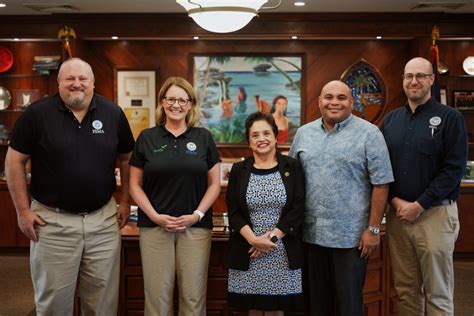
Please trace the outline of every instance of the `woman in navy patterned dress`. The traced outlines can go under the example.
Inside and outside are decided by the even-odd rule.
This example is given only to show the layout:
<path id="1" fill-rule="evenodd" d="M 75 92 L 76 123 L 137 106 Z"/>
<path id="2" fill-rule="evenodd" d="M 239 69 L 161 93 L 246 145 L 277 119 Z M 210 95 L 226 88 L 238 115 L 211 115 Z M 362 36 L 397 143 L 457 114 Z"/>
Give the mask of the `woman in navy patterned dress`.
<path id="1" fill-rule="evenodd" d="M 250 115 L 245 122 L 246 134 L 253 156 L 233 165 L 229 178 L 226 200 L 229 210 L 230 239 L 229 244 L 229 271 L 228 302 L 230 307 L 240 310 L 248 310 L 250 315 L 282 315 L 284 311 L 294 311 L 303 309 L 302 282 L 303 253 L 300 235 L 300 228 L 304 212 L 304 175 L 299 161 L 290 157 L 280 155 L 276 149 L 276 137 L 278 129 L 272 116 L 265 113 L 257 112 Z"/>

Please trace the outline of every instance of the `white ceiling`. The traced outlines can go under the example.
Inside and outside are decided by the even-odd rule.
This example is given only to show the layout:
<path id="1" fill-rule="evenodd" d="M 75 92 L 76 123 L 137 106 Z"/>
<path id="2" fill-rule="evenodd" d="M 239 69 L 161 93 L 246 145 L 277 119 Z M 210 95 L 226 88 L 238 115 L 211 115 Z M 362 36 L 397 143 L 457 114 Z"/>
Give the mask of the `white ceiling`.
<path id="1" fill-rule="evenodd" d="M 304 13 L 311 12 L 433 12 L 462 13 L 474 13 L 474 0 L 372 0 L 305 0 L 306 4 L 303 8 L 294 6 L 294 0 L 282 0 L 282 5 L 277 9 L 266 12 L 291 12 L 295 13 L 300 12 Z M 49 14 L 52 12 L 38 12 L 25 6 L 24 4 L 65 4 L 70 5 L 78 9 L 77 11 L 64 11 L 58 10 L 53 13 L 183 13 L 186 11 L 174 0 L 0 0 L 0 3 L 6 3 L 6 8 L 0 8 L 0 15 L 16 15 Z M 421 3 L 426 3 L 435 4 L 434 8 L 417 9 L 413 10 L 411 9 Z M 445 7 L 456 3 L 464 3 L 464 5 L 457 9 L 450 9 Z M 267 6 L 277 3 L 279 0 L 268 0 Z M 201 0 L 193 0 L 197 2 Z"/>

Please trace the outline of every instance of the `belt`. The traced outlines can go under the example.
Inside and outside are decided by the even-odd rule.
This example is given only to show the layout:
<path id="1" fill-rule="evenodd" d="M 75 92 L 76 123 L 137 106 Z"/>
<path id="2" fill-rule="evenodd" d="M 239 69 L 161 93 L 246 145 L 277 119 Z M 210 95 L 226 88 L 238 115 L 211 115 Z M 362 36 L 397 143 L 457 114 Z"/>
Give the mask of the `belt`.
<path id="1" fill-rule="evenodd" d="M 82 212 L 76 213 L 78 212 L 72 212 L 65 210 L 62 209 L 56 206 L 57 205 L 47 204 L 43 203 L 36 200 L 34 200 L 38 203 L 56 212 L 61 213 L 75 214 L 76 215 L 85 216 L 94 212 L 98 210 L 99 209 L 88 211 Z"/>
<path id="2" fill-rule="evenodd" d="M 441 206 L 443 205 L 445 206 L 453 204 L 456 201 L 454 200 L 449 199 L 445 199 L 440 201 L 439 201 L 432 204 L 431 206 L 433 207 L 437 206 Z"/>

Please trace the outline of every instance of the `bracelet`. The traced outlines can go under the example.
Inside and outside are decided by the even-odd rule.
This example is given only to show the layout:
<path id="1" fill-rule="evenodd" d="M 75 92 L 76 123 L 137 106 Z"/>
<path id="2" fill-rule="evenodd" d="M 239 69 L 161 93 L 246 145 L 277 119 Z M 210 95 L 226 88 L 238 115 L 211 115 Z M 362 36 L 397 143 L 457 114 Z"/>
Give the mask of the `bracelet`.
<path id="1" fill-rule="evenodd" d="M 197 214 L 199 217 L 199 221 L 198 219 L 199 223 L 205 215 L 203 212 L 197 209 L 193 212 L 193 214 Z"/>

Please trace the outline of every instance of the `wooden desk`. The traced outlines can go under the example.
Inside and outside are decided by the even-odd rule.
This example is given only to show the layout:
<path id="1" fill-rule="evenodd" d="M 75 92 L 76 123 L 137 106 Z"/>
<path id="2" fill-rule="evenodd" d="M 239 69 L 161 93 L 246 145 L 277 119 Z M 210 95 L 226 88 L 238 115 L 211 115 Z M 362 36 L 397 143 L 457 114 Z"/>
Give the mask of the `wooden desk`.
<path id="1" fill-rule="evenodd" d="M 144 301 L 143 279 L 138 238 L 138 228 L 132 224 L 128 224 L 122 231 L 121 271 L 119 309 L 121 315 L 135 316 L 143 315 Z M 388 254 L 385 238 L 383 235 L 381 247 L 370 257 L 364 290 L 364 301 L 365 315 L 372 316 L 392 315 L 395 311 L 394 304 L 395 294 L 391 287 Z M 227 300 L 228 250 L 228 237 L 226 233 L 213 233 L 212 246 L 210 259 L 208 279 L 207 301 L 208 315 L 247 315 L 227 309 Z M 285 315 L 302 315 L 300 314 L 288 313 Z"/>

